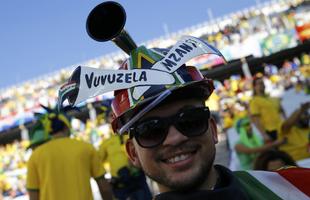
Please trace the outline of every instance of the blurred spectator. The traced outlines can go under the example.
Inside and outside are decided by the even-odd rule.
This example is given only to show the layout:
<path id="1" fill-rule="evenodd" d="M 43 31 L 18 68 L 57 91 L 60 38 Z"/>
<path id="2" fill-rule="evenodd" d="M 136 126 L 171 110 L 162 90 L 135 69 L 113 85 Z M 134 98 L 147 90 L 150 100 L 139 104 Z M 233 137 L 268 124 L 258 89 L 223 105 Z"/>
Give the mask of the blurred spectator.
<path id="1" fill-rule="evenodd" d="M 125 143 L 129 136 L 119 135 L 113 134 L 111 126 L 109 132 L 109 137 L 103 140 L 99 148 L 99 152 L 101 159 L 103 163 L 107 162 L 109 164 L 110 170 L 112 177 L 110 182 L 112 187 L 113 193 L 116 198 L 120 200 L 134 199 L 135 200 L 149 200 L 153 198 L 146 182 L 146 178 L 142 170 L 135 167 L 131 164 L 126 153 L 125 147 Z M 105 105 L 106 107 L 106 122 L 110 125 L 112 118 L 112 113 L 109 105 Z M 110 102 L 107 103 L 110 104 Z"/>
<path id="2" fill-rule="evenodd" d="M 254 170 L 258 170 L 271 171 L 277 170 L 283 167 L 296 166 L 297 166 L 296 162 L 294 160 L 290 155 L 285 152 L 277 150 L 268 150 L 270 151 L 266 151 L 260 154 L 255 161 L 254 168 Z"/>
<path id="3" fill-rule="evenodd" d="M 104 178 L 104 170 L 100 162 L 98 153 L 92 145 L 78 140 L 67 138 L 70 134 L 70 124 L 68 120 L 63 114 L 50 112 L 47 119 L 42 122 L 44 127 L 52 137 L 52 139 L 36 148 L 33 152 L 28 162 L 27 169 L 27 187 L 29 194 L 30 200 L 45 199 L 92 199 L 92 193 L 90 183 L 90 178 L 93 177 L 97 182 L 101 195 L 105 199 L 112 199 L 112 193 L 108 184 Z"/>
<path id="4" fill-rule="evenodd" d="M 288 74 L 292 71 L 297 69 L 297 64 L 296 64 L 293 62 L 286 59 L 285 61 L 284 59 L 284 62 L 282 66 L 282 70 L 284 70 L 284 73 L 287 74 Z"/>
<path id="5" fill-rule="evenodd" d="M 273 65 L 274 64 L 269 64 L 263 63 L 264 71 L 265 75 L 267 75 L 269 77 L 278 73 L 278 69 L 277 66 Z"/>
<path id="6" fill-rule="evenodd" d="M 258 153 L 260 153 L 278 146 L 282 144 L 284 140 L 278 140 L 270 143 L 264 144 L 262 140 L 254 133 L 252 127 L 251 128 L 251 123 L 248 117 L 246 117 L 237 121 L 236 126 L 237 131 L 239 135 L 239 139 L 235 146 L 235 149 L 237 153 L 238 158 L 239 158 L 242 169 L 246 170 L 253 169 L 253 167 L 254 161 Z"/>
<path id="7" fill-rule="evenodd" d="M 303 53 L 301 56 L 301 64 L 304 65 L 310 65 L 310 55 L 307 53 Z"/>
<path id="8" fill-rule="evenodd" d="M 277 140 L 279 130 L 282 123 L 282 117 L 286 118 L 284 111 L 280 103 L 280 99 L 272 98 L 265 94 L 265 86 L 264 81 L 262 76 L 256 76 L 253 80 L 253 97 L 250 101 L 250 114 L 254 124 L 261 133 L 265 141 L 272 140 Z"/>
<path id="9" fill-rule="evenodd" d="M 280 150 L 282 150 L 289 154 L 296 161 L 308 158 L 310 157 L 310 151 L 309 147 L 310 143 L 310 129 L 309 125 L 310 113 L 309 115 L 310 109 L 310 102 L 309 102 L 302 104 L 296 111 L 292 113 L 290 117 L 282 123 L 280 138 L 285 138 L 287 139 L 287 143 L 282 146 L 280 146 Z"/>
<path id="10" fill-rule="evenodd" d="M 15 141 L 14 143 L 3 146 L 0 147 L 0 190 L 1 192 L 0 197 L 3 196 L 4 198 L 9 197 L 13 199 L 14 198 L 21 195 L 25 195 L 27 192 L 25 188 L 25 182 L 24 169 L 26 165 L 26 161 L 29 155 L 25 151 L 26 146 L 28 146 L 28 142 L 21 142 Z"/>

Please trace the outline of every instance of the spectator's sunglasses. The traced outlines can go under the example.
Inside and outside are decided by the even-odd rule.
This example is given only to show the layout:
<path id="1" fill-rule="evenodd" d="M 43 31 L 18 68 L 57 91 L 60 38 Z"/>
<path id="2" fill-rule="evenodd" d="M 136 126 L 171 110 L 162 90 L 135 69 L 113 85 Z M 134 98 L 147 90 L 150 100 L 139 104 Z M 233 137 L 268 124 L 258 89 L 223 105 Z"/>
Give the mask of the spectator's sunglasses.
<path id="1" fill-rule="evenodd" d="M 140 146 L 146 148 L 153 148 L 163 143 L 165 139 L 168 134 L 170 126 L 173 125 L 179 132 L 188 137 L 192 137 L 199 136 L 203 134 L 208 130 L 209 124 L 210 112 L 208 107 L 196 107 L 192 108 L 181 109 L 178 113 L 171 116 L 165 117 L 153 117 L 147 118 L 133 125 L 129 130 L 130 139 L 134 136 Z"/>

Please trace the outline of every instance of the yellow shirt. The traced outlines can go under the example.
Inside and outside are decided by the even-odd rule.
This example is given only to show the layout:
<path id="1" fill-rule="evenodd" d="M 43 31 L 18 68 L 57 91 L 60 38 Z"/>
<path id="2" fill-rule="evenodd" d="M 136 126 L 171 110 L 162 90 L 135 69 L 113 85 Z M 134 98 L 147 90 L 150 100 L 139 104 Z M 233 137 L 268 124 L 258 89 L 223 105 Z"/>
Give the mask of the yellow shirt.
<path id="1" fill-rule="evenodd" d="M 54 139 L 38 147 L 32 154 L 28 162 L 27 171 L 27 180 L 26 187 L 30 190 L 39 190 L 40 200 L 86 200 L 93 199 L 90 183 L 90 177 L 99 178 L 105 173 L 100 161 L 98 153 L 92 145 L 78 140 L 67 138 L 57 138 L 59 139 Z"/>
<path id="2" fill-rule="evenodd" d="M 228 116 L 224 116 L 223 121 L 223 128 L 227 129 L 233 126 L 233 122 L 234 122 L 232 118 Z"/>
<path id="3" fill-rule="evenodd" d="M 279 146 L 280 150 L 282 150 L 286 152 L 293 157 L 293 159 L 297 161 L 303 159 L 310 158 L 310 154 L 308 151 L 308 136 L 310 133 L 310 128 L 302 129 L 296 126 L 293 126 L 285 135 L 281 134 L 280 137 L 287 137 L 288 140 L 286 144 Z"/>
<path id="4" fill-rule="evenodd" d="M 276 130 L 279 131 L 282 122 L 282 118 L 280 114 L 280 103 L 279 99 L 267 97 L 257 96 L 253 96 L 252 100 L 251 100 L 249 105 L 250 107 L 250 111 L 251 115 L 257 115 L 260 119 L 261 123 L 265 130 L 270 131 Z"/>
<path id="5" fill-rule="evenodd" d="M 125 149 L 125 145 L 126 139 L 129 137 L 124 135 L 123 141 L 124 143 L 122 144 L 119 136 L 111 133 L 111 137 L 107 139 L 103 140 L 103 141 L 99 148 L 99 152 L 102 162 L 107 162 L 110 166 L 110 172 L 113 177 L 117 177 L 117 173 L 119 169 L 129 164 L 127 155 Z"/>

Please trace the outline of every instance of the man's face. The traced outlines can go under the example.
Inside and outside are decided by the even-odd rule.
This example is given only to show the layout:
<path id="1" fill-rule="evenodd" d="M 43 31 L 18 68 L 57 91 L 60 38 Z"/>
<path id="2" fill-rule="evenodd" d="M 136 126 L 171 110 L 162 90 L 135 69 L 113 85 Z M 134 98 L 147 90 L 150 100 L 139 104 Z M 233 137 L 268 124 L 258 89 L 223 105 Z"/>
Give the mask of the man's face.
<path id="1" fill-rule="evenodd" d="M 159 185 L 161 191 L 178 190 L 184 190 L 194 188 L 198 188 L 207 179 L 215 157 L 215 145 L 217 141 L 216 125 L 213 119 L 209 119 L 209 128 L 205 133 L 199 136 L 189 138 L 177 130 L 173 125 L 169 127 L 168 135 L 162 144 L 153 148 L 144 148 L 140 146 L 135 139 L 128 140 L 126 146 L 128 154 L 134 165 L 143 169 L 147 176 L 156 181 Z M 166 104 L 155 109 L 146 114 L 143 118 L 156 117 L 165 117 L 173 115 L 186 106 L 199 107 L 203 106 L 202 101 L 194 100 L 183 100 L 177 102 Z"/>

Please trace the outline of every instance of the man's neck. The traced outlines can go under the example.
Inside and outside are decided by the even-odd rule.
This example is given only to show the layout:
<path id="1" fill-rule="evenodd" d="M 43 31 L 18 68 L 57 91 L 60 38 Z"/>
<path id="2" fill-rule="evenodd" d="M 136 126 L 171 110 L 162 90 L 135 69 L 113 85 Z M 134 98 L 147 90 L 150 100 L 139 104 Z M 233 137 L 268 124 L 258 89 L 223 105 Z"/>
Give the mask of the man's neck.
<path id="1" fill-rule="evenodd" d="M 58 132 L 52 135 L 53 138 L 60 138 L 67 137 L 67 134 L 66 134 L 62 132 Z"/>

